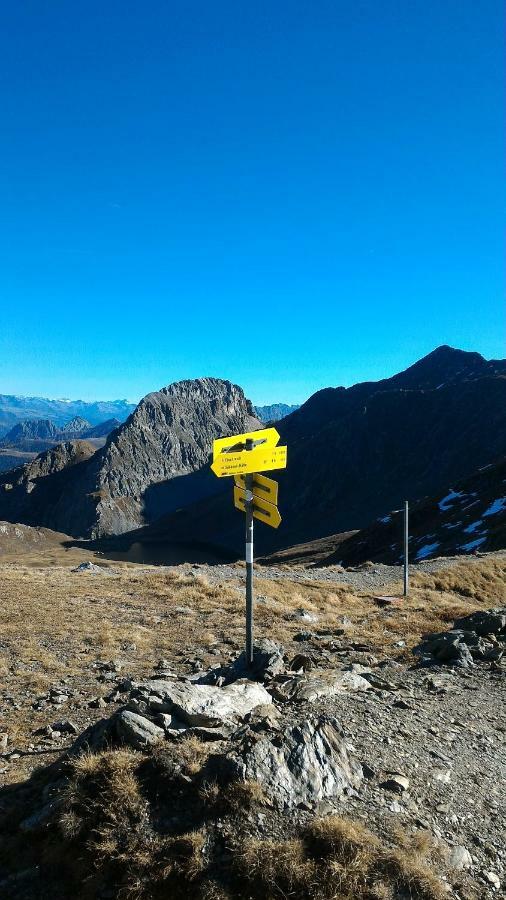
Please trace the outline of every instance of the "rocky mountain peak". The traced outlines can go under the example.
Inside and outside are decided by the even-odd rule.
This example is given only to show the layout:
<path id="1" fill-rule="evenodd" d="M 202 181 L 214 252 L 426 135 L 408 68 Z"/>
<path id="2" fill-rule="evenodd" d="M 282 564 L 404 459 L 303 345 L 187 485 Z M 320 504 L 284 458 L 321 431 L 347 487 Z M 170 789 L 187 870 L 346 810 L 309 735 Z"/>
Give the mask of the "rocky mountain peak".
<path id="1" fill-rule="evenodd" d="M 61 429 L 63 433 L 77 433 L 86 431 L 91 428 L 90 422 L 80 416 L 76 416 L 65 424 L 62 429 Z"/>
<path id="2" fill-rule="evenodd" d="M 0 478 L 0 516 L 9 521 L 25 521 L 30 524 L 44 525 L 76 536 L 114 534 L 134 529 L 191 500 L 196 475 L 199 490 L 209 494 L 217 490 L 217 480 L 207 470 L 213 440 L 221 436 L 259 428 L 262 424 L 254 417 L 252 406 L 240 387 L 228 381 L 215 378 L 203 378 L 178 382 L 146 396 L 125 422 L 110 434 L 104 447 L 92 455 L 93 447 L 81 466 L 75 465 L 66 443 L 39 457 L 30 464 L 12 474 L 20 490 L 5 489 Z M 61 462 L 57 472 L 53 472 L 53 456 Z M 31 482 L 29 501 L 22 485 Z M 3 475 L 5 483 L 13 481 Z"/>

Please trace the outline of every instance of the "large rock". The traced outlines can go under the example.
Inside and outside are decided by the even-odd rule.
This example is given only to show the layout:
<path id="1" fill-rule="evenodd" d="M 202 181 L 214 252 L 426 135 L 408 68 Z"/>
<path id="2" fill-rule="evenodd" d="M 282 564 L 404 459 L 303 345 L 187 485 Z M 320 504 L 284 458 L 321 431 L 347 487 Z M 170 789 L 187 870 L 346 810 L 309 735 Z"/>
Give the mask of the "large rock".
<path id="1" fill-rule="evenodd" d="M 164 730 L 145 717 L 137 713 L 127 710 L 122 710 L 118 715 L 116 719 L 116 725 L 118 737 L 136 749 L 142 749 L 146 747 L 160 742 L 165 736 Z"/>
<path id="2" fill-rule="evenodd" d="M 485 611 L 478 611 L 469 615 L 456 620 L 452 629 L 446 632 L 426 636 L 415 652 L 425 656 L 426 660 L 434 659 L 441 663 L 448 663 L 465 668 L 473 664 L 473 660 L 493 661 L 498 660 L 503 656 L 506 649 L 506 607 L 501 607 Z"/>
<path id="3" fill-rule="evenodd" d="M 369 690 L 371 686 L 365 678 L 358 674 L 351 672 L 344 672 L 332 681 L 326 681 L 318 677 L 297 676 L 284 680 L 276 681 L 271 689 L 274 697 L 279 700 L 298 702 L 312 702 L 319 698 L 325 697 L 348 692 L 365 691 Z"/>
<path id="4" fill-rule="evenodd" d="M 454 628 L 469 632 L 474 631 L 477 635 L 482 636 L 491 634 L 498 635 L 506 631 L 506 607 L 500 607 L 485 611 L 479 611 L 458 619 L 454 622 Z"/>
<path id="5" fill-rule="evenodd" d="M 176 718 L 190 726 L 216 727 L 226 723 L 239 722 L 258 705 L 272 703 L 272 697 L 260 683 L 242 680 L 223 687 L 154 679 L 139 686 L 138 695 L 144 699 L 152 713 L 170 713 Z"/>
<path id="6" fill-rule="evenodd" d="M 237 779 L 260 782 L 271 802 L 281 807 L 293 807 L 299 804 L 310 804 L 328 798 L 336 798 L 358 787 L 362 778 L 362 767 L 351 758 L 346 748 L 343 735 L 335 718 L 320 716 L 289 728 L 280 737 L 267 734 L 252 744 L 246 740 L 242 752 L 233 751 L 228 758 Z"/>

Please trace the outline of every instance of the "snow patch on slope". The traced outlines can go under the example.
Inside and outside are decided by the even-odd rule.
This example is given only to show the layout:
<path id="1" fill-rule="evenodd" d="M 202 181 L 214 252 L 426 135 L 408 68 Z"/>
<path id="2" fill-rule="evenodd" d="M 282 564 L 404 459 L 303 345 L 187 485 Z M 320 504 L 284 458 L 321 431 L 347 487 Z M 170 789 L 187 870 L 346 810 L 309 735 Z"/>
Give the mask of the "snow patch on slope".
<path id="1" fill-rule="evenodd" d="M 415 558 L 417 561 L 424 559 L 433 554 L 434 551 L 440 546 L 439 541 L 431 544 L 425 544 L 418 550 Z"/>
<path id="2" fill-rule="evenodd" d="M 466 551 L 470 551 L 475 549 L 485 542 L 486 538 L 486 535 L 466 543 L 459 546 L 459 549 Z"/>
<path id="3" fill-rule="evenodd" d="M 484 517 L 494 515 L 506 509 L 506 497 L 495 499 L 492 503 L 483 514 Z"/>
<path id="4" fill-rule="evenodd" d="M 445 497 L 440 500 L 438 504 L 440 511 L 448 511 L 455 500 L 459 499 L 467 495 L 463 492 L 456 492 L 451 488 L 449 492 Z"/>

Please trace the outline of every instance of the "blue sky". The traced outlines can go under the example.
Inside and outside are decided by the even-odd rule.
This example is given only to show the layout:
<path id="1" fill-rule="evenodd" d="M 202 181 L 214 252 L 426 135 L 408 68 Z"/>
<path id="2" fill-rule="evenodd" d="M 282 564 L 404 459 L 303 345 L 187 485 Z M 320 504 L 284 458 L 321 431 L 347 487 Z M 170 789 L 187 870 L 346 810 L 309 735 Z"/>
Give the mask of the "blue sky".
<path id="1" fill-rule="evenodd" d="M 91 0 L 74 2 L 27 0 L 3 5 L 0 41 L 0 392 L 91 398 L 138 397 L 171 381 L 202 375 L 224 376 L 242 385 L 254 402 L 300 401 L 321 387 L 390 375 L 444 342 L 494 357 L 505 356 L 504 257 L 504 15 L 501 0 L 346 0 L 257 0 L 250 2 Z"/>

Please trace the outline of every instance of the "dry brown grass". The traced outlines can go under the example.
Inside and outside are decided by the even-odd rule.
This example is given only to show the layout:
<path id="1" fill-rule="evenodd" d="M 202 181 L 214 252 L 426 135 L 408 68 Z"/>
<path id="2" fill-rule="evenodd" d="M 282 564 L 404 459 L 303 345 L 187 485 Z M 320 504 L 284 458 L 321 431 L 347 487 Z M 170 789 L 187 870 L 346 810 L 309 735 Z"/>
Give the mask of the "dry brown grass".
<path id="1" fill-rule="evenodd" d="M 452 593 L 476 601 L 481 605 L 491 606 L 504 604 L 506 597 L 506 560 L 504 556 L 495 556 L 474 563 L 466 562 L 433 574 L 416 575 L 415 584 L 418 588 L 425 588 L 439 592 Z"/>
<path id="2" fill-rule="evenodd" d="M 2 623 L 0 666 L 4 690 L 22 698 L 19 710 L 7 706 L 5 726 L 21 750 L 34 740 L 33 731 L 58 717 L 58 711 L 37 712 L 31 707 L 35 700 L 62 679 L 83 698 L 76 703 L 86 709 L 89 697 L 109 693 L 110 687 L 97 684 L 95 662 L 106 659 L 120 659 L 127 674 L 143 678 L 163 656 L 176 671 L 188 671 L 188 661 L 199 656 L 204 666 L 215 665 L 242 650 L 244 639 L 244 604 L 243 569 L 238 565 L 236 578 L 219 583 L 175 569 L 169 571 L 117 563 L 104 574 L 73 573 L 68 566 L 40 567 L 4 564 L 0 566 L 0 600 Z M 414 575 L 410 597 L 399 608 L 379 609 L 367 591 L 358 592 L 345 585 L 299 580 L 260 578 L 256 580 L 255 635 L 276 638 L 290 649 L 293 635 L 306 625 L 294 615 L 299 606 L 318 615 L 318 622 L 310 628 L 330 635 L 346 621 L 344 640 L 364 642 L 375 655 L 409 659 L 423 632 L 445 630 L 455 617 L 502 602 L 506 577 L 506 558 L 498 556 L 466 562 L 433 575 Z M 22 777 L 31 769 L 32 761 L 24 757 L 7 777 Z M 64 714 L 78 714 L 70 703 Z M 188 607 L 189 613 L 176 612 L 176 607 Z M 394 592 L 399 586 L 393 585 L 383 593 Z M 406 648 L 396 646 L 402 639 Z"/>
<path id="3" fill-rule="evenodd" d="M 248 886 L 251 897 L 273 900 L 289 896 L 297 900 L 390 900 L 403 896 L 418 900 L 442 900 L 446 893 L 427 860 L 430 846 L 426 841 L 404 839 L 403 846 L 387 845 L 360 823 L 334 816 L 312 822 L 298 837 L 283 841 L 245 841 L 236 862 Z"/>
<path id="4" fill-rule="evenodd" d="M 214 782 L 212 790 L 205 790 L 208 748 L 200 753 L 195 744 L 171 745 L 146 755 L 127 750 L 111 750 L 74 759 L 61 768 L 64 784 L 59 791 L 60 802 L 53 825 L 41 832 L 33 845 L 13 827 L 13 821 L 0 822 L 0 844 L 7 830 L 9 837 L 5 858 L 0 848 L 0 863 L 8 872 L 22 861 L 24 867 L 38 871 L 30 897 L 37 900 L 50 895 L 56 900 L 78 895 L 81 900 L 94 900 L 101 895 L 127 900 L 284 900 L 406 900 L 441 900 L 446 894 L 434 872 L 435 851 L 423 833 L 375 836 L 361 823 L 334 816 L 314 820 L 302 828 L 287 816 L 278 820 L 276 812 L 268 807 L 260 786 L 250 782 L 240 786 Z M 251 825 L 257 809 L 272 817 L 272 826 L 284 839 L 251 839 Z M 31 794 L 19 788 L 17 821 L 40 804 L 40 788 L 35 781 Z M 189 777 L 188 760 L 195 762 Z M 220 829 L 215 828 L 219 810 Z"/>

